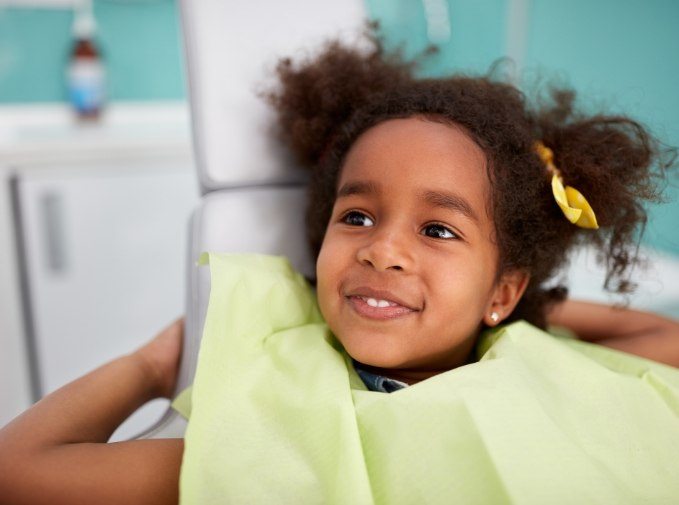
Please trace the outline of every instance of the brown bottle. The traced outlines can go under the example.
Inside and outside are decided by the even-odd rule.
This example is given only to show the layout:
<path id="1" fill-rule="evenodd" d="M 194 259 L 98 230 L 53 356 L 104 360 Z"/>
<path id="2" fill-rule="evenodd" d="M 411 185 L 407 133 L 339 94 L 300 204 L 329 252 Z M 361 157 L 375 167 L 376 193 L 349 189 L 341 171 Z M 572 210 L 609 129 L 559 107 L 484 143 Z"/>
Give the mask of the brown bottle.
<path id="1" fill-rule="evenodd" d="M 74 42 L 67 74 L 69 99 L 79 119 L 90 120 L 99 118 L 104 104 L 105 90 L 105 69 L 99 51 L 94 42 L 95 23 L 90 9 L 82 9 L 76 12 L 73 28 Z"/>

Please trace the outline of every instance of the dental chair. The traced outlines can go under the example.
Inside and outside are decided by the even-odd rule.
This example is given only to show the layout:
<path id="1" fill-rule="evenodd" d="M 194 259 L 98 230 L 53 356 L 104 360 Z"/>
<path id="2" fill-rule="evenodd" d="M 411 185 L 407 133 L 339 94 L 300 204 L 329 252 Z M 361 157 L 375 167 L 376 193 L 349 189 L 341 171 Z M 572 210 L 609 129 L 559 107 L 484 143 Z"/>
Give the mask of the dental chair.
<path id="1" fill-rule="evenodd" d="M 209 269 L 195 264 L 203 251 L 239 253 L 244 252 L 282 255 L 289 258 L 294 267 L 309 277 L 314 274 L 314 265 L 308 251 L 304 223 L 307 174 L 298 168 L 275 136 L 273 112 L 257 93 L 275 81 L 274 70 L 279 58 L 287 56 L 300 57 L 331 37 L 356 39 L 362 29 L 366 15 L 362 0 L 289 0 L 278 2 L 266 0 L 250 0 L 243 2 L 216 0 L 182 0 L 181 9 L 196 165 L 203 200 L 191 216 L 186 268 L 188 274 L 184 342 L 175 396 L 192 384 L 209 294 Z M 187 422 L 171 407 L 160 420 L 135 438 L 182 438 Z"/>
<path id="2" fill-rule="evenodd" d="M 196 264 L 201 252 L 250 252 L 287 256 L 295 267 L 307 276 L 313 275 L 314 268 L 304 233 L 305 186 L 306 174 L 300 170 L 276 139 L 273 113 L 257 92 L 271 84 L 278 59 L 284 56 L 301 57 L 331 36 L 356 40 L 366 18 L 363 0 L 288 0 L 284 1 L 250 0 L 243 2 L 217 0 L 181 1 L 181 11 L 188 76 L 196 167 L 203 198 L 191 219 L 186 265 L 187 276 L 185 337 L 175 396 L 192 384 L 209 294 L 209 269 Z M 633 301 L 633 306 L 662 312 L 679 318 L 679 281 L 679 261 L 669 256 L 654 256 L 659 263 L 647 276 L 639 279 L 641 289 Z M 603 269 L 595 264 L 592 253 L 585 251 L 577 256 L 567 276 L 575 298 L 607 302 L 612 301 L 602 292 Z M 171 407 L 161 419 L 136 438 L 182 438 L 187 422 Z"/>

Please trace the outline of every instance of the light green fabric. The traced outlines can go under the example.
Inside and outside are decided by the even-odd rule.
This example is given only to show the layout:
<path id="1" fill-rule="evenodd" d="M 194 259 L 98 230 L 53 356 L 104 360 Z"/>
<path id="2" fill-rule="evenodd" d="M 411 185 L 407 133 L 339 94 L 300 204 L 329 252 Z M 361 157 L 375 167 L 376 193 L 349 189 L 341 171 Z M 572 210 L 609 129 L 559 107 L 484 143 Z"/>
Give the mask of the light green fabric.
<path id="1" fill-rule="evenodd" d="M 172 401 L 171 406 L 182 416 L 188 420 L 191 414 L 191 402 L 192 388 L 191 386 L 180 392 L 180 394 Z"/>
<path id="2" fill-rule="evenodd" d="M 180 504 L 498 504 L 676 504 L 679 496 L 679 370 L 584 342 L 556 338 L 520 321 L 481 338 L 478 347 L 480 361 L 447 372 L 391 394 L 368 391 L 322 320 L 312 291 L 283 258 L 261 256 L 209 255 L 212 289 L 194 385 L 180 481 Z"/>

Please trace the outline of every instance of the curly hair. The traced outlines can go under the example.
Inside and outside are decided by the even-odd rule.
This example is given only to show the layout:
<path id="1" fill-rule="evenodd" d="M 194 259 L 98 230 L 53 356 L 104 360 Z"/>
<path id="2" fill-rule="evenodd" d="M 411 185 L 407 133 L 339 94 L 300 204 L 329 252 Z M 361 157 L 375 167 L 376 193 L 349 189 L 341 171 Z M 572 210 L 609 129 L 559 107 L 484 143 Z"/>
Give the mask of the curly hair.
<path id="1" fill-rule="evenodd" d="M 485 153 L 491 190 L 490 207 L 499 254 L 498 273 L 518 268 L 531 274 L 525 293 L 508 321 L 524 319 L 544 329 L 548 305 L 566 298 L 568 289 L 555 276 L 568 260 L 568 254 L 575 245 L 592 244 L 598 248 L 607 268 L 605 288 L 611 292 L 628 293 L 635 287 L 629 281 L 630 270 L 638 261 L 638 242 L 647 218 L 643 202 L 659 200 L 659 176 L 674 162 L 674 150 L 662 150 L 659 143 L 636 121 L 621 115 L 583 115 L 574 108 L 575 93 L 569 90 L 552 89 L 550 101 L 538 108 L 529 107 L 525 96 L 513 86 L 488 77 L 453 76 L 433 79 L 418 79 L 415 74 L 417 62 L 404 60 L 398 52 L 387 52 L 378 38 L 370 34 L 368 48 L 348 47 L 337 41 L 327 42 L 319 54 L 297 63 L 285 58 L 276 66 L 280 85 L 265 96 L 277 111 L 281 136 L 303 166 L 311 170 L 307 216 L 307 235 L 314 257 L 318 255 L 335 200 L 339 175 L 347 152 L 364 131 L 388 119 L 416 116 L 462 127 Z M 597 214 L 600 230 L 587 230 L 574 226 L 563 217 L 551 194 L 548 173 L 533 147 L 538 139 L 551 148 L 566 183 L 577 188 L 586 196 Z"/>

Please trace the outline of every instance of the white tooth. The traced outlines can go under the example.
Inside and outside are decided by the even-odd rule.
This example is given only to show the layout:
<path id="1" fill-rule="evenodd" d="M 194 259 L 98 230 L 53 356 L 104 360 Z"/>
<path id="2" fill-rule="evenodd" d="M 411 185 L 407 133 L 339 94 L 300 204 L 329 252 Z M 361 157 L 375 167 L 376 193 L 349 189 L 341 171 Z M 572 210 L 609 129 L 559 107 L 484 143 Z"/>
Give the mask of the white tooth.
<path id="1" fill-rule="evenodd" d="M 372 298 L 367 298 L 367 300 L 366 301 L 369 306 L 374 307 L 378 307 L 378 302 L 376 299 Z"/>
<path id="2" fill-rule="evenodd" d="M 388 301 L 384 300 L 379 300 L 377 306 L 381 308 L 387 307 L 391 305 L 390 304 Z"/>

